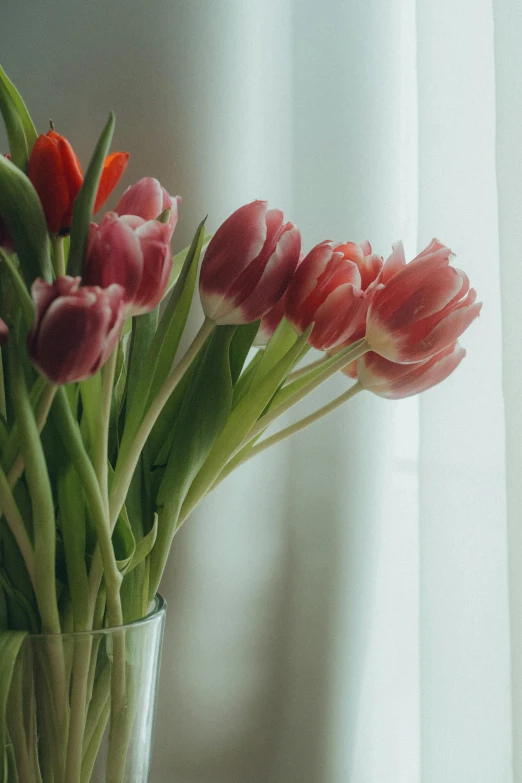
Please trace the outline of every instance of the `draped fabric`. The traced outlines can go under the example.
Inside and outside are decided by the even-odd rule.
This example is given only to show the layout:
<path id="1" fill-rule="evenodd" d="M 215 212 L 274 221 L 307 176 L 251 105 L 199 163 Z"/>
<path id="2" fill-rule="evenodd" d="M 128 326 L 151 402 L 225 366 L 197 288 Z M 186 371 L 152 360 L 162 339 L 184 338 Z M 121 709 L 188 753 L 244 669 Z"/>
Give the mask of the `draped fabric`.
<path id="1" fill-rule="evenodd" d="M 484 303 L 482 316 L 462 339 L 469 355 L 453 377 L 421 398 L 393 403 L 362 394 L 320 424 L 241 468 L 208 497 L 178 534 L 162 588 L 170 604 L 156 728 L 154 783 L 522 783 L 522 406 L 520 299 L 522 288 L 522 9 L 517 0 L 333 0 L 160 0 L 64 1 L 4 0 L 0 35 L 2 64 L 20 87 L 42 129 L 51 115 L 58 131 L 70 137 L 84 162 L 110 107 L 117 112 L 116 148 L 133 152 L 127 183 L 149 173 L 184 198 L 175 242 L 185 246 L 198 221 L 208 212 L 211 231 L 236 207 L 254 198 L 267 198 L 302 228 L 305 249 L 322 239 L 369 239 L 382 256 L 400 236 L 411 258 L 435 235 L 453 248 Z M 346 388 L 346 378 L 338 377 L 299 408 L 302 415 Z"/>

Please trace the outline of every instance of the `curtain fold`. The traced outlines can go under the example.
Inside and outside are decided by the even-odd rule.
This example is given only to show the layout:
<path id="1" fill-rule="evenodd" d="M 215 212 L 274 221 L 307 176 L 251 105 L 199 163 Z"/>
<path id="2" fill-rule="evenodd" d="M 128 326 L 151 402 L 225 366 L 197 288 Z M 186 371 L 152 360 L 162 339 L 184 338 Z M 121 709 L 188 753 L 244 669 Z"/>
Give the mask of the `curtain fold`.
<path id="1" fill-rule="evenodd" d="M 522 174 L 522 10 L 517 0 L 371 0 L 365 2 L 298 0 L 121 0 L 72 3 L 67 0 L 6 0 L 0 33 L 3 65 L 21 89 L 42 131 L 51 117 L 86 161 L 110 108 L 118 114 L 115 147 L 133 152 L 125 184 L 149 173 L 184 198 L 175 237 L 181 248 L 206 212 L 211 231 L 236 207 L 254 198 L 268 198 L 303 229 L 304 249 L 323 239 L 370 239 L 376 252 L 386 256 L 392 242 L 402 236 L 409 259 L 435 235 L 452 246 L 484 303 L 483 315 L 462 339 L 469 355 L 453 377 L 421 398 L 394 403 L 363 395 L 314 428 L 247 465 L 218 487 L 178 535 L 162 588 L 170 604 L 157 719 L 154 783 L 522 783 L 522 503 L 518 477 L 522 463 L 520 327 Z M 300 407 L 299 415 L 347 388 L 342 375 Z M 201 316 L 196 307 L 190 318 L 195 329 Z"/>

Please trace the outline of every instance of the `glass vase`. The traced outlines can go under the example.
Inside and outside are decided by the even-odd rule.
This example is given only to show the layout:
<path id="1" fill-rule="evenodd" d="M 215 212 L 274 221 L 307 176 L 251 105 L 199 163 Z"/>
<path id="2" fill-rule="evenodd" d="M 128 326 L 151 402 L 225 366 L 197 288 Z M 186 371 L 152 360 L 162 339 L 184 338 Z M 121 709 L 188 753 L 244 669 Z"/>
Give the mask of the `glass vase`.
<path id="1" fill-rule="evenodd" d="M 157 595 L 151 612 L 144 618 L 120 628 L 58 635 L 28 635 L 24 640 L 14 666 L 7 706 L 7 732 L 6 759 L 9 783 L 147 783 L 149 776 L 153 725 L 166 605 L 161 597 Z"/>

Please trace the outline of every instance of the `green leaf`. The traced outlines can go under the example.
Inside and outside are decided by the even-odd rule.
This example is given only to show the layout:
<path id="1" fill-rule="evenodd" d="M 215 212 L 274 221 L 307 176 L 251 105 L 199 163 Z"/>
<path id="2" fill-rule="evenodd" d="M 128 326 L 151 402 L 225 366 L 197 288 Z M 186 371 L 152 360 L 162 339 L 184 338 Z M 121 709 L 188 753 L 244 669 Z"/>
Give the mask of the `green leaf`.
<path id="1" fill-rule="evenodd" d="M 20 94 L 3 69 L 0 66 L 0 82 L 4 90 L 8 92 L 10 96 L 23 125 L 27 146 L 29 156 L 30 156 L 33 146 L 38 136 L 36 129 L 26 106 Z"/>
<path id="2" fill-rule="evenodd" d="M 230 346 L 230 365 L 233 385 L 235 385 L 242 371 L 245 362 L 259 328 L 259 321 L 237 327 Z"/>
<path id="3" fill-rule="evenodd" d="M 169 373 L 185 327 L 197 277 L 198 264 L 204 236 L 204 220 L 196 232 L 181 273 L 160 321 L 150 348 L 141 368 L 132 402 L 127 411 L 124 434 L 122 441 L 122 453 L 130 447 L 149 403 L 153 398 Z"/>
<path id="4" fill-rule="evenodd" d="M 188 255 L 191 249 L 191 245 L 182 250 L 173 257 L 173 262 L 166 289 L 163 298 L 166 299 L 179 278 L 185 264 Z M 212 234 L 205 234 L 202 243 L 202 247 L 206 246 L 212 237 Z"/>
<path id="5" fill-rule="evenodd" d="M 153 548 L 157 538 L 158 522 L 158 514 L 154 512 L 154 520 L 152 528 L 145 536 L 135 543 L 135 547 L 134 552 L 130 559 L 127 566 L 123 572 L 127 575 L 137 566 L 149 555 Z"/>
<path id="6" fill-rule="evenodd" d="M 284 317 L 277 327 L 262 355 L 262 358 L 254 377 L 253 382 L 254 386 L 260 383 L 267 374 L 279 361 L 295 344 L 297 340 L 297 335 L 290 322 Z"/>
<path id="7" fill-rule="evenodd" d="M 92 214 L 105 159 L 110 147 L 115 125 L 115 116 L 112 111 L 99 139 L 86 172 L 83 184 L 75 200 L 74 204 L 70 240 L 70 247 L 67 271 L 70 276 L 82 275 L 84 257 Z"/>
<path id="8" fill-rule="evenodd" d="M 27 634 L 22 631 L 4 631 L 0 633 L 0 659 L 2 662 L 0 669 L 0 773 L 2 776 L 2 783 L 9 783 L 8 776 L 8 756 L 6 750 L 8 737 L 7 728 L 7 707 L 10 687 L 17 659 L 23 642 Z"/>
<path id="9" fill-rule="evenodd" d="M 306 348 L 307 342 L 312 326 L 310 326 L 297 340 L 293 346 L 265 376 L 257 386 L 253 386 L 232 411 L 224 429 L 214 445 L 208 458 L 193 483 L 181 509 L 180 519 L 181 523 L 211 487 L 229 460 L 242 445 L 244 440 L 292 368 L 299 359 Z"/>
<path id="10" fill-rule="evenodd" d="M 10 152 L 13 163 L 23 171 L 27 171 L 28 157 L 28 147 L 24 127 L 22 121 L 11 94 L 4 82 L 0 77 L 0 112 L 2 115 L 8 138 Z"/>
<path id="11" fill-rule="evenodd" d="M 155 308 L 152 312 L 137 316 L 132 319 L 132 330 L 127 381 L 127 404 L 131 406 L 136 389 L 143 371 L 143 366 L 152 343 L 158 326 L 159 316 L 159 309 Z"/>
<path id="12" fill-rule="evenodd" d="M 153 465 L 162 467 L 166 466 L 172 443 L 175 423 L 179 415 L 184 400 L 198 370 L 205 353 L 205 348 L 198 356 L 187 371 L 167 401 L 154 426 L 147 442 Z"/>
<path id="13" fill-rule="evenodd" d="M 32 325 L 35 317 L 35 309 L 33 301 L 21 276 L 15 263 L 14 257 L 6 253 L 0 247 L 0 258 L 5 264 L 9 272 L 14 289 L 16 292 L 24 317 L 28 330 Z"/>
<path id="14" fill-rule="evenodd" d="M 203 359 L 185 398 L 174 428 L 172 448 L 159 490 L 156 502 L 159 517 L 157 539 L 150 556 L 151 567 L 149 597 L 155 595 L 177 526 L 179 510 L 194 478 L 206 460 L 214 444 L 224 429 L 231 409 L 233 388 L 230 367 L 230 344 L 236 327 L 224 327 L 215 330 L 206 347 Z"/>
<path id="15" fill-rule="evenodd" d="M 239 378 L 234 387 L 233 408 L 237 405 L 249 390 L 258 367 L 263 357 L 264 349 L 259 349 Z"/>
<path id="16" fill-rule="evenodd" d="M 29 287 L 36 277 L 42 276 L 49 282 L 53 279 L 53 273 L 49 240 L 45 218 L 39 198 L 27 176 L 9 160 L 0 155 L 0 213 L 12 238 L 24 277 Z"/>
<path id="17" fill-rule="evenodd" d="M 112 536 L 112 542 L 117 563 L 119 569 L 123 574 L 129 569 L 131 562 L 136 550 L 136 541 L 127 512 L 125 505 L 124 505 L 116 523 Z"/>

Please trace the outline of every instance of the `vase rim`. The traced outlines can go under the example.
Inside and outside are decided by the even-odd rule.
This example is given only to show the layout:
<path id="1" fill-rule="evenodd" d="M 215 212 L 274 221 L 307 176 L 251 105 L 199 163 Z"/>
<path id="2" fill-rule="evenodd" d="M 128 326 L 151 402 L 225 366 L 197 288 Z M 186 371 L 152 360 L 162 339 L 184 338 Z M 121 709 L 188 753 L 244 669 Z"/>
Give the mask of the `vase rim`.
<path id="1" fill-rule="evenodd" d="M 143 617 L 129 623 L 119 626 L 88 630 L 64 632 L 65 633 L 35 633 L 37 634 L 28 633 L 25 639 L 39 639 L 52 638 L 75 637 L 102 635 L 109 635 L 119 630 L 133 629 L 150 624 L 159 619 L 163 618 L 166 612 L 167 602 L 160 593 L 156 593 L 150 611 Z"/>

